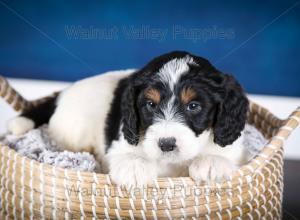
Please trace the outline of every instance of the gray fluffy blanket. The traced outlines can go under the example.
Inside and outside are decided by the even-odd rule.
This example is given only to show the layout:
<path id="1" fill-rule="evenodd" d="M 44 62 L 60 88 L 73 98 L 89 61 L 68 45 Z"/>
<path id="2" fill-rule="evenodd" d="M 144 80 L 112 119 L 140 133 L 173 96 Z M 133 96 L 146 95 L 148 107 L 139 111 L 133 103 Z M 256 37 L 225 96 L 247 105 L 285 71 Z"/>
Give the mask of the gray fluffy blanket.
<path id="1" fill-rule="evenodd" d="M 0 142 L 5 144 L 14 149 L 22 155 L 40 162 L 64 168 L 68 168 L 80 171 L 94 171 L 96 172 L 100 170 L 99 162 L 97 162 L 92 154 L 85 152 L 80 152 L 60 151 L 59 148 L 55 142 L 49 138 L 47 124 L 37 129 L 32 130 L 25 134 L 21 136 L 16 136 L 8 134 L 0 138 Z M 262 135 L 259 131 L 252 126 L 246 125 L 244 132 L 245 132 L 244 144 L 247 148 L 250 153 L 254 156 L 258 154 L 266 142 L 265 138 Z"/>

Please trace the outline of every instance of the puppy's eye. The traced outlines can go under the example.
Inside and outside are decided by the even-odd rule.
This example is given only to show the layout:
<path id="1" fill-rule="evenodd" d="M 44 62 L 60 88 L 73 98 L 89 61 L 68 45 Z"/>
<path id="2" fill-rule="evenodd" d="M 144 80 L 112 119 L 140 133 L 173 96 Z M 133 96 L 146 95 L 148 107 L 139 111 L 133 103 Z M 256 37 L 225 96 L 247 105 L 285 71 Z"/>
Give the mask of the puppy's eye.
<path id="1" fill-rule="evenodd" d="M 194 112 L 199 112 L 201 109 L 200 103 L 193 101 L 191 102 L 187 105 L 187 111 Z"/>
<path id="2" fill-rule="evenodd" d="M 150 110 L 152 110 L 156 108 L 156 104 L 152 101 L 150 100 L 149 99 L 146 103 L 147 108 Z"/>

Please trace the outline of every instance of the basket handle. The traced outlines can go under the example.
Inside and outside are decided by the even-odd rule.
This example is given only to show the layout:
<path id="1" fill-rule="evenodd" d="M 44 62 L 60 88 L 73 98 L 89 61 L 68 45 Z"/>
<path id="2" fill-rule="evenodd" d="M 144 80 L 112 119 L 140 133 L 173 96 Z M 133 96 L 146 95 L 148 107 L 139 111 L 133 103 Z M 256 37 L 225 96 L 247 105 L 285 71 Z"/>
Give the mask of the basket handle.
<path id="1" fill-rule="evenodd" d="M 295 130 L 300 123 L 300 106 L 294 110 L 287 119 L 283 121 L 282 125 L 279 129 L 278 134 L 277 132 L 276 138 L 279 139 L 286 140 L 290 134 L 291 134 L 293 130 Z"/>
<path id="2" fill-rule="evenodd" d="M 30 101 L 25 98 L 11 86 L 6 78 L 0 75 L 0 97 L 3 97 L 6 102 L 16 111 L 22 113 L 23 113 L 29 110 L 33 107 L 41 104 L 42 103 L 47 101 L 47 100 L 57 96 L 61 92 L 55 92 L 51 94 L 48 96 L 40 98 L 39 99 Z"/>
<path id="3" fill-rule="evenodd" d="M 291 114 L 289 118 L 291 118 L 297 121 L 299 125 L 300 123 L 300 106 L 298 106 L 298 108 Z"/>
<path id="4" fill-rule="evenodd" d="M 2 97 L 15 111 L 19 112 L 23 112 L 32 107 L 32 103 L 26 99 L 20 94 L 11 86 L 7 80 L 7 79 L 0 75 L 0 97 Z"/>
<path id="5" fill-rule="evenodd" d="M 287 119 L 286 119 L 284 124 L 287 124 L 289 122 L 294 121 L 298 127 L 299 123 L 300 125 L 300 106 L 298 106 L 290 115 Z"/>

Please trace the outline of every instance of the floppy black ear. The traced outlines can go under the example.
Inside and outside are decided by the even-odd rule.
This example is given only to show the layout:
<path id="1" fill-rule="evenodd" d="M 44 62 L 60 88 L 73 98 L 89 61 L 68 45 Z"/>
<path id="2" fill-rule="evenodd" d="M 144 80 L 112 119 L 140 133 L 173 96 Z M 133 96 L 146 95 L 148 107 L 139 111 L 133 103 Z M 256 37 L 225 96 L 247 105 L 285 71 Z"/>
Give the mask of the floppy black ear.
<path id="1" fill-rule="evenodd" d="M 223 147 L 232 144 L 241 134 L 241 132 L 244 128 L 246 122 L 247 112 L 249 107 L 249 103 L 247 98 L 241 86 L 233 77 L 229 75 L 225 75 L 225 78 L 223 82 L 224 89 L 224 93 L 222 98 L 219 104 L 216 114 L 216 120 L 214 126 L 214 142 Z"/>
<path id="2" fill-rule="evenodd" d="M 136 106 L 136 93 L 134 88 L 133 85 L 129 84 L 123 93 L 121 106 L 122 110 L 123 122 L 123 126 L 122 130 L 124 134 L 125 139 L 131 144 L 133 145 L 137 145 L 139 141 L 139 137 L 138 118 Z"/>

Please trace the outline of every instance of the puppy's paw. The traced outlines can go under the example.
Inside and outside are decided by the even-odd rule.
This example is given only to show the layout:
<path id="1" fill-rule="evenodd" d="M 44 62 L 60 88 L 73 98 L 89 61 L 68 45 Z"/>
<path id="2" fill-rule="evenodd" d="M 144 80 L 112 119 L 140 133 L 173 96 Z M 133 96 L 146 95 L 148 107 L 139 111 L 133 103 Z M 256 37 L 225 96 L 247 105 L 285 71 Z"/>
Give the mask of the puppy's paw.
<path id="1" fill-rule="evenodd" d="M 8 126 L 7 127 L 9 132 L 13 134 L 14 135 L 21 135 L 25 133 L 34 128 L 34 122 L 32 120 L 25 117 L 20 116 L 12 119 L 8 122 Z"/>
<path id="2" fill-rule="evenodd" d="M 189 168 L 189 175 L 197 182 L 203 181 L 208 183 L 213 182 L 220 182 L 224 180 L 228 180 L 231 175 L 236 168 L 229 160 L 223 157 L 219 156 L 213 156 L 207 155 L 209 156 L 202 156 L 195 158 Z"/>
<path id="3" fill-rule="evenodd" d="M 109 173 L 112 179 L 116 184 L 120 186 L 124 186 L 128 189 L 132 187 L 143 187 L 147 186 L 147 184 L 152 182 L 157 176 L 156 168 L 155 164 L 150 162 L 146 159 L 140 156 L 133 154 L 129 153 L 125 155 L 123 155 L 119 158 L 112 158 L 109 162 Z"/>

